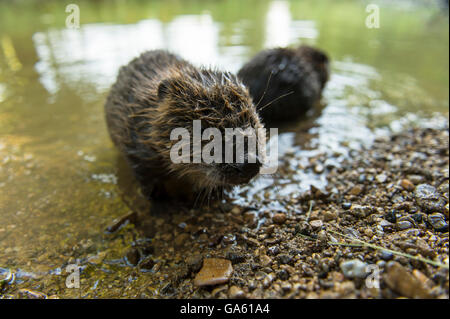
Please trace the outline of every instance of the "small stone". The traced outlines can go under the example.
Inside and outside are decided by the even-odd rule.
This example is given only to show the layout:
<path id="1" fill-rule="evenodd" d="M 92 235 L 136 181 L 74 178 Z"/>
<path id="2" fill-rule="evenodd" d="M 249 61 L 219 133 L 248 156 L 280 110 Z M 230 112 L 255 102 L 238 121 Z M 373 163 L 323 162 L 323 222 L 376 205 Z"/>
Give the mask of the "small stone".
<path id="1" fill-rule="evenodd" d="M 245 298 L 245 292 L 240 288 L 236 286 L 231 286 L 229 290 L 229 297 L 234 299 Z"/>
<path id="2" fill-rule="evenodd" d="M 381 250 L 379 253 L 380 258 L 385 261 L 389 261 L 390 260 L 394 257 L 393 253 L 390 252 L 385 250 Z"/>
<path id="3" fill-rule="evenodd" d="M 18 293 L 19 293 L 20 298 L 35 299 L 46 299 L 48 298 L 47 295 L 41 292 L 31 290 L 27 289 L 19 289 Z"/>
<path id="4" fill-rule="evenodd" d="M 265 230 L 268 235 L 270 235 L 274 232 L 275 228 L 275 227 L 274 225 L 270 225 L 265 229 L 267 230 Z"/>
<path id="5" fill-rule="evenodd" d="M 127 253 L 126 257 L 128 261 L 131 265 L 136 266 L 138 263 L 140 259 L 140 254 L 137 248 L 131 248 Z"/>
<path id="6" fill-rule="evenodd" d="M 272 259 L 268 256 L 264 254 L 265 255 L 260 256 L 260 262 L 263 267 L 267 267 L 271 265 L 272 263 Z"/>
<path id="7" fill-rule="evenodd" d="M 268 288 L 272 283 L 275 278 L 275 276 L 271 273 L 266 276 L 265 277 L 263 281 L 263 286 L 264 288 Z"/>
<path id="8" fill-rule="evenodd" d="M 346 202 L 348 203 L 344 203 L 341 205 L 343 209 L 348 210 L 352 207 L 352 203 Z"/>
<path id="9" fill-rule="evenodd" d="M 203 263 L 203 266 L 200 271 L 196 276 L 193 283 L 197 286 L 204 286 L 215 285 L 224 283 L 228 282 L 233 270 L 232 263 L 228 260 L 220 258 L 206 258 Z"/>
<path id="10" fill-rule="evenodd" d="M 436 231 L 441 232 L 448 232 L 448 224 L 445 220 L 445 218 L 443 214 L 438 213 L 434 213 L 429 215 L 428 216 L 428 222 Z"/>
<path id="11" fill-rule="evenodd" d="M 405 190 L 409 191 L 413 191 L 415 188 L 415 186 L 410 180 L 406 179 L 402 179 L 400 182 L 400 186 L 404 188 Z"/>
<path id="12" fill-rule="evenodd" d="M 380 183 L 385 183 L 387 179 L 387 176 L 384 174 L 380 174 L 376 176 L 376 180 Z"/>
<path id="13" fill-rule="evenodd" d="M 222 292 L 223 294 L 227 289 L 228 288 L 227 285 L 221 285 L 217 287 L 212 290 L 211 294 L 214 298 L 218 298 Z"/>
<path id="14" fill-rule="evenodd" d="M 408 175 L 408 180 L 410 180 L 413 184 L 417 185 L 421 183 L 424 183 L 422 182 L 426 179 L 423 176 L 419 175 Z"/>
<path id="15" fill-rule="evenodd" d="M 326 211 L 323 214 L 323 220 L 326 222 L 334 220 L 336 220 L 338 216 L 336 212 Z"/>
<path id="16" fill-rule="evenodd" d="M 288 264 L 292 261 L 292 257 L 290 255 L 286 254 L 280 254 L 280 256 L 279 254 L 277 258 L 279 262 L 279 263 L 284 264 Z"/>
<path id="17" fill-rule="evenodd" d="M 139 268 L 141 269 L 148 270 L 152 269 L 155 263 L 153 259 L 149 257 L 148 257 L 144 259 L 139 263 Z"/>
<path id="18" fill-rule="evenodd" d="M 292 289 L 292 285 L 288 282 L 284 282 L 281 284 L 281 288 L 285 294 L 286 293 L 287 293 L 291 291 Z"/>
<path id="19" fill-rule="evenodd" d="M 203 258 L 200 254 L 196 254 L 186 258 L 185 262 L 191 272 L 198 272 L 202 266 Z"/>
<path id="20" fill-rule="evenodd" d="M 320 164 L 316 164 L 314 167 L 314 172 L 317 174 L 319 174 L 323 173 L 324 169 L 324 166 Z"/>
<path id="21" fill-rule="evenodd" d="M 414 194 L 417 204 L 428 213 L 433 212 L 443 212 L 445 207 L 445 202 L 444 200 L 433 186 L 426 184 L 421 184 L 416 187 Z"/>
<path id="22" fill-rule="evenodd" d="M 323 222 L 320 220 L 313 220 L 309 222 L 309 223 L 313 229 L 319 229 L 323 226 Z"/>
<path id="23" fill-rule="evenodd" d="M 231 211 L 232 214 L 235 215 L 240 215 L 241 213 L 241 208 L 239 206 L 235 206 Z"/>
<path id="24" fill-rule="evenodd" d="M 345 281 L 341 283 L 337 283 L 336 288 L 335 288 L 338 293 L 341 297 L 345 297 L 355 292 L 355 284 L 352 282 L 354 281 Z"/>
<path id="25" fill-rule="evenodd" d="M 385 281 L 386 285 L 394 291 L 403 296 L 410 298 L 419 298 L 421 299 L 430 297 L 430 294 L 428 290 L 423 284 L 423 283 L 406 270 L 402 265 L 394 261 L 390 261 L 386 266 L 387 269 L 385 277 Z"/>
<path id="26" fill-rule="evenodd" d="M 363 190 L 361 186 L 357 185 L 353 187 L 349 192 L 350 195 L 352 195 L 356 196 L 361 194 Z"/>
<path id="27" fill-rule="evenodd" d="M 278 246 L 272 246 L 267 249 L 267 253 L 274 256 L 278 255 L 280 252 L 280 250 Z"/>
<path id="28" fill-rule="evenodd" d="M 246 260 L 246 256 L 243 254 L 236 252 L 228 252 L 226 256 L 226 258 L 232 262 L 232 264 L 236 264 L 244 262 Z"/>
<path id="29" fill-rule="evenodd" d="M 255 228 L 256 227 L 258 222 L 257 218 L 257 214 L 255 212 L 251 211 L 244 213 L 244 220 L 247 225 L 251 228 Z"/>
<path id="30" fill-rule="evenodd" d="M 288 280 L 290 276 L 288 271 L 285 269 L 281 269 L 281 270 L 277 272 L 277 276 L 280 280 L 284 281 Z"/>
<path id="31" fill-rule="evenodd" d="M 345 261 L 340 264 L 340 267 L 345 277 L 350 278 L 365 278 L 367 275 L 366 268 L 368 264 L 358 259 L 355 259 L 351 260 Z"/>
<path id="32" fill-rule="evenodd" d="M 102 263 L 106 256 L 107 252 L 105 251 L 101 252 L 100 252 L 96 255 L 89 257 L 88 260 L 89 263 L 98 265 Z"/>
<path id="33" fill-rule="evenodd" d="M 272 218 L 273 222 L 280 225 L 285 223 L 285 222 L 287 218 L 285 214 L 283 213 L 279 213 L 275 214 Z"/>
<path id="34" fill-rule="evenodd" d="M 185 245 L 188 240 L 190 236 L 186 233 L 181 233 L 175 237 L 174 242 L 177 247 L 181 247 Z"/>
<path id="35" fill-rule="evenodd" d="M 355 216 L 360 218 L 364 218 L 370 215 L 373 210 L 370 206 L 356 205 L 355 204 L 352 208 L 351 213 Z"/>
<path id="36" fill-rule="evenodd" d="M 406 220 L 401 220 L 396 223 L 396 226 L 398 230 L 405 230 L 413 227 L 413 224 L 410 222 Z"/>

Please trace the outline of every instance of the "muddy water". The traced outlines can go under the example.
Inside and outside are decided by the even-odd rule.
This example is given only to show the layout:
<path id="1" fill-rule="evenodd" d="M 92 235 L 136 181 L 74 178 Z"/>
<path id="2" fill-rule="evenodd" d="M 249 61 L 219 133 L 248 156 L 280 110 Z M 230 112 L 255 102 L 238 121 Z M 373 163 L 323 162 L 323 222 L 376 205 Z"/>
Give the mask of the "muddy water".
<path id="1" fill-rule="evenodd" d="M 375 136 L 410 125 L 439 125 L 448 114 L 448 61 L 449 53 L 448 14 L 434 7 L 402 1 L 380 3 L 380 29 L 365 28 L 365 3 L 358 1 L 231 1 L 79 1 L 81 24 L 79 29 L 67 29 L 65 6 L 59 1 L 30 1 L 25 4 L 0 3 L 0 275 L 15 272 L 15 284 L 65 297 L 92 296 L 100 281 L 108 289 L 94 296 L 119 296 L 114 281 L 128 271 L 123 257 L 134 235 L 133 230 L 114 237 L 104 231 L 112 220 L 129 212 L 131 203 L 139 197 L 136 185 L 127 179 L 127 171 L 107 135 L 103 115 L 103 103 L 119 67 L 144 50 L 166 48 L 197 64 L 205 64 L 235 71 L 251 56 L 263 48 L 304 43 L 318 46 L 330 53 L 333 75 L 326 89 L 322 109 L 310 114 L 309 120 L 280 129 L 280 151 L 285 174 L 260 178 L 248 186 L 237 189 L 230 197 L 238 204 L 258 203 L 262 196 L 273 199 L 270 209 L 283 210 L 279 197 L 294 197 L 311 186 L 324 187 L 327 180 L 320 172 L 303 172 L 300 167 L 310 158 L 320 153 L 329 153 L 333 165 L 351 154 L 351 149 L 369 146 Z M 65 288 L 63 279 L 52 279 L 65 271 L 65 266 L 78 261 L 85 262 L 83 279 L 90 288 L 88 292 Z M 155 278 L 144 274 L 136 279 L 151 288 Z"/>

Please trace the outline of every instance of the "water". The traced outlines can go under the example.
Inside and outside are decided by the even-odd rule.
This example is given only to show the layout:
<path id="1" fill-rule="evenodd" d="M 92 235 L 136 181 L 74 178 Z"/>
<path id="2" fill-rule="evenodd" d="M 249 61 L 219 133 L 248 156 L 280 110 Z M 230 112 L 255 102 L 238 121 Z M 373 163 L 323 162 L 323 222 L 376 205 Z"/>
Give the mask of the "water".
<path id="1" fill-rule="evenodd" d="M 380 29 L 369 29 L 364 26 L 366 1 L 272 1 L 266 0 L 190 1 L 77 1 L 81 15 L 81 28 L 76 30 L 65 28 L 65 4 L 59 1 L 0 2 L 0 269 L 13 269 L 24 280 L 60 271 L 63 266 L 77 258 L 94 258 L 104 249 L 116 247 L 118 260 L 128 241 L 113 241 L 102 231 L 114 219 L 130 211 L 123 197 L 117 153 L 108 137 L 103 116 L 103 106 L 107 92 L 121 66 L 144 50 L 162 48 L 171 50 L 196 64 L 209 65 L 235 71 L 255 53 L 266 47 L 296 45 L 302 43 L 318 46 L 331 55 L 333 73 L 324 95 L 324 108 L 312 116 L 309 123 L 299 123 L 281 131 L 281 154 L 296 154 L 295 159 L 287 163 L 297 173 L 280 180 L 280 196 L 291 196 L 309 188 L 311 184 L 321 187 L 326 183 L 322 176 L 296 170 L 300 163 L 320 152 L 330 152 L 348 156 L 350 149 L 369 145 L 375 136 L 410 125 L 437 125 L 442 121 L 440 115 L 448 116 L 449 102 L 449 43 L 448 12 L 442 12 L 430 1 L 412 1 L 381 2 Z M 234 200 L 246 203 L 247 198 L 238 195 L 244 190 L 251 199 L 274 181 L 269 178 L 261 178 L 248 187 L 238 189 Z M 280 203 L 272 203 L 271 210 L 284 210 Z"/>

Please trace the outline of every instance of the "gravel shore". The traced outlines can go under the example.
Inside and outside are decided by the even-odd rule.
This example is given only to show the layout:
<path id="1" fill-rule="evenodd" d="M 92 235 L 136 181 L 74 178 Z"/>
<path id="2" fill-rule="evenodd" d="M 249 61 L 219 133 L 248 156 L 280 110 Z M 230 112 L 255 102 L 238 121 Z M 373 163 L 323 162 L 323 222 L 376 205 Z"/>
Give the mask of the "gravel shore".
<path id="1" fill-rule="evenodd" d="M 38 279 L 9 286 L 4 279 L 2 286 L 4 297 L 34 298 L 39 297 L 178 298 L 449 298 L 448 250 L 449 133 L 447 129 L 414 129 L 387 137 L 379 138 L 367 149 L 351 152 L 350 157 L 334 167 L 324 154 L 309 159 L 309 164 L 301 168 L 305 171 L 318 172 L 326 177 L 327 185 L 323 190 L 313 187 L 308 191 L 279 200 L 284 210 L 270 210 L 256 203 L 244 206 L 225 202 L 212 204 L 202 209 L 173 209 L 160 214 L 149 213 L 145 205 L 139 209 L 142 213 L 134 212 L 111 225 L 105 238 L 111 247 L 94 255 L 76 257 L 82 268 L 81 291 L 62 289 L 66 274 L 57 274 L 43 282 Z M 269 195 L 277 192 L 277 185 L 266 187 L 263 202 L 269 204 L 272 200 Z M 280 167 L 282 175 L 287 169 Z M 68 263 L 74 262 L 74 256 Z"/>

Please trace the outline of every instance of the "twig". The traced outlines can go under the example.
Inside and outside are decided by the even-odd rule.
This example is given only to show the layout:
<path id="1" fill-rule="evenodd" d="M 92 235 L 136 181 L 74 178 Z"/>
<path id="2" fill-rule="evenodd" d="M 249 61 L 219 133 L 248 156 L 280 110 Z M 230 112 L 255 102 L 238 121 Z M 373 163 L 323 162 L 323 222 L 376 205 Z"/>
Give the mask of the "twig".
<path id="1" fill-rule="evenodd" d="M 424 258 L 423 257 L 415 256 L 405 253 L 396 251 L 372 244 L 363 241 L 332 230 L 327 230 L 330 232 L 351 240 L 354 241 L 361 243 L 362 246 L 366 246 L 377 250 L 383 250 L 391 253 L 397 255 L 416 260 L 424 262 L 435 266 L 444 268 L 448 270 L 449 266 L 445 264 Z"/>

